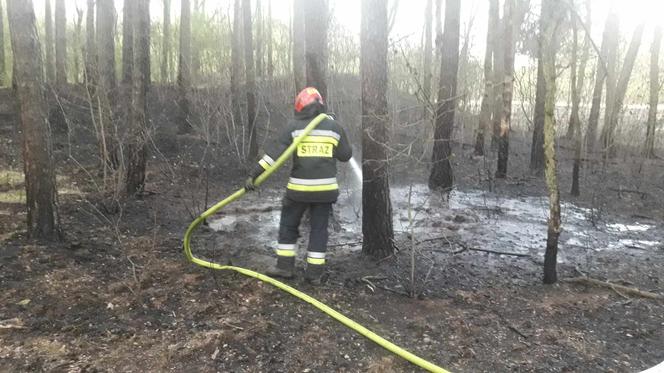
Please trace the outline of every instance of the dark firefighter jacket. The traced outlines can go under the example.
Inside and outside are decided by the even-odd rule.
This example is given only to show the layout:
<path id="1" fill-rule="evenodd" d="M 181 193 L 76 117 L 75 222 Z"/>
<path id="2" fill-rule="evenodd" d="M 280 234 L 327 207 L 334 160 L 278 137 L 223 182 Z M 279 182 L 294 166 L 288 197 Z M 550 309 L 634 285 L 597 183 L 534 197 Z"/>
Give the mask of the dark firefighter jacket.
<path id="1" fill-rule="evenodd" d="M 293 164 L 287 188 L 287 197 L 295 201 L 317 203 L 335 202 L 339 194 L 338 183 L 336 177 L 336 161 L 347 162 L 352 156 L 352 149 L 345 131 L 332 117 L 328 117 L 319 124 L 298 146 L 293 155 Z M 306 107 L 302 113 L 296 113 L 295 118 L 289 121 L 287 125 L 279 134 L 278 138 L 266 147 L 266 153 L 259 161 L 257 166 L 251 176 L 255 178 L 272 165 L 275 161 L 310 122 L 317 116 L 320 111 Z"/>

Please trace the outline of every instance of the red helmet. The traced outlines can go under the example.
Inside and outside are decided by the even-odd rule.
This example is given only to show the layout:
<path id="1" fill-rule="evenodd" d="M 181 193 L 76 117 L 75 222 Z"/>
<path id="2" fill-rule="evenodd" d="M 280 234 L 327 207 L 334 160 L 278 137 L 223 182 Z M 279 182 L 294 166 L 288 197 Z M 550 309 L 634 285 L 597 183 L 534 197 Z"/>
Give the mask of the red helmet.
<path id="1" fill-rule="evenodd" d="M 323 106 L 323 99 L 321 95 L 317 89 L 312 87 L 307 87 L 302 90 L 297 96 L 295 102 L 295 111 L 300 112 L 307 106 L 315 102 L 317 102 Z"/>

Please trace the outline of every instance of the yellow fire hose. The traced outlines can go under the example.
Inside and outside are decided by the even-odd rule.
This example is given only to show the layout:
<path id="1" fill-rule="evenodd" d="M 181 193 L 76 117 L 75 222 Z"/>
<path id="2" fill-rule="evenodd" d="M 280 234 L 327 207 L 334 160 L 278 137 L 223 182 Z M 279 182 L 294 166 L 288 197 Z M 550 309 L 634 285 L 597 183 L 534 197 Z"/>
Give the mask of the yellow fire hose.
<path id="1" fill-rule="evenodd" d="M 448 373 L 448 371 L 430 362 L 423 359 L 385 339 L 316 299 L 284 283 L 263 274 L 247 269 L 203 260 L 193 256 L 190 245 L 191 237 L 195 229 L 207 218 L 234 201 L 242 197 L 246 190 L 242 188 L 223 200 L 219 202 L 204 212 L 191 223 L 184 236 L 184 252 L 187 259 L 196 265 L 217 270 L 232 270 L 247 276 L 255 278 L 272 285 L 312 305 L 331 317 L 393 353 L 426 370 L 439 373 Z M 321 114 L 310 122 L 299 136 L 295 138 L 293 142 L 278 158 L 271 167 L 256 178 L 255 185 L 259 186 L 288 160 L 298 145 L 317 125 L 328 116 Z"/>

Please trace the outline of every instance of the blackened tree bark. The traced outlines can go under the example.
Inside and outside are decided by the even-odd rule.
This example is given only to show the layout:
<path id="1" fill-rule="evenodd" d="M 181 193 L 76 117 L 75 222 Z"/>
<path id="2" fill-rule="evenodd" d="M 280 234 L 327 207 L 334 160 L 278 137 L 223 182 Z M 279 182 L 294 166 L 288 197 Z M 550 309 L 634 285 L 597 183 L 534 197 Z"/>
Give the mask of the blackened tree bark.
<path id="1" fill-rule="evenodd" d="M 178 68 L 178 73 L 177 80 L 179 93 L 178 98 L 180 113 L 179 123 L 178 128 L 180 133 L 186 133 L 191 131 L 191 111 L 189 98 L 191 87 L 191 65 L 192 61 L 191 38 L 191 6 L 189 0 L 181 0 L 180 31 L 179 57 Z"/>
<path id="2" fill-rule="evenodd" d="M 54 43 L 53 18 L 52 10 L 51 5 L 51 0 L 45 0 L 45 54 L 46 62 L 45 60 L 46 79 L 48 82 L 53 83 L 56 81 L 55 72 Z"/>
<path id="3" fill-rule="evenodd" d="M 605 156 L 614 157 L 616 152 L 615 145 L 615 133 L 623 106 L 626 93 L 641 42 L 645 24 L 641 23 L 635 30 L 630 43 L 613 95 L 613 100 L 610 113 L 609 120 L 602 133 L 602 143 L 604 147 Z"/>
<path id="4" fill-rule="evenodd" d="M 618 24 L 618 17 L 612 10 L 607 17 L 606 23 L 605 23 L 599 57 L 597 62 L 591 108 L 589 116 L 585 140 L 587 153 L 591 153 L 594 151 L 596 136 L 599 120 L 603 91 L 607 75 L 607 61 L 608 53 L 611 42 L 611 33 L 617 32 Z"/>
<path id="5" fill-rule="evenodd" d="M 293 72 L 296 92 L 298 92 L 305 88 L 306 82 L 306 76 L 305 41 L 305 21 L 304 6 L 305 0 L 294 0 L 293 25 Z"/>
<path id="6" fill-rule="evenodd" d="M 251 160 L 257 156 L 258 150 L 256 124 L 256 95 L 255 66 L 253 42 L 252 29 L 251 0 L 243 0 L 243 15 L 245 68 L 246 91 L 247 103 L 247 127 L 245 132 L 247 137 L 247 142 L 249 146 L 249 151 L 248 155 Z"/>
<path id="7" fill-rule="evenodd" d="M 612 120 L 613 110 L 615 102 L 615 95 L 617 83 L 619 49 L 620 39 L 618 18 L 616 18 L 616 22 L 612 26 L 607 43 L 606 70 L 606 92 L 604 122 L 604 126 L 601 134 L 604 135 Z M 603 136 L 600 136 L 600 143 L 604 145 L 604 140 Z M 602 148 L 603 153 L 606 148 Z"/>
<path id="8" fill-rule="evenodd" d="M 514 51 L 513 35 L 514 27 L 513 23 L 514 19 L 514 0 L 505 0 L 504 7 L 503 33 L 504 53 L 504 72 L 503 91 L 502 95 L 503 101 L 499 132 L 498 147 L 498 158 L 497 167 L 495 175 L 496 178 L 505 178 L 507 175 L 507 171 L 509 151 L 509 135 L 511 123 L 511 112 L 513 89 Z"/>
<path id="9" fill-rule="evenodd" d="M 128 95 L 131 91 L 129 89 L 132 83 L 133 77 L 133 67 L 134 57 L 133 53 L 134 41 L 134 16 L 137 11 L 136 6 L 136 0 L 124 0 L 123 13 L 122 65 L 122 84 L 126 87 Z"/>
<path id="10" fill-rule="evenodd" d="M 2 3 L 0 1 L 0 86 L 4 86 L 7 82 L 6 67 L 5 58 L 4 27 L 4 11 L 2 7 Z"/>
<path id="11" fill-rule="evenodd" d="M 272 79 L 274 74 L 273 53 L 273 41 L 272 22 L 273 24 L 272 15 L 272 1 L 268 0 L 268 6 L 267 29 L 267 37 L 266 35 L 267 43 L 267 74 L 269 79 Z"/>
<path id="12" fill-rule="evenodd" d="M 150 27 L 149 0 L 135 0 L 134 30 L 134 56 L 133 81 L 131 96 L 131 114 L 129 120 L 131 137 L 129 135 L 127 170 L 125 182 L 127 194 L 132 195 L 142 191 L 145 183 L 146 157 L 146 134 L 148 126 L 148 110 L 147 97 L 150 81 Z"/>
<path id="13" fill-rule="evenodd" d="M 97 80 L 96 78 L 97 70 L 97 53 L 96 48 L 95 25 L 95 0 L 87 0 L 86 19 L 86 32 L 85 55 L 85 81 L 91 94 L 94 90 L 93 87 Z"/>
<path id="14" fill-rule="evenodd" d="M 438 98 L 432 158 L 432 169 L 428 184 L 431 190 L 451 190 L 454 181 L 451 160 L 452 153 L 451 140 L 454 124 L 457 98 L 456 97 L 458 64 L 459 60 L 460 12 L 460 0 L 448 0 L 446 3 L 444 29 L 442 44 L 443 54 L 441 58 L 441 69 L 438 94 Z"/>
<path id="15" fill-rule="evenodd" d="M 560 233 L 560 196 L 557 178 L 557 167 L 555 142 L 556 138 L 555 119 L 556 84 L 556 49 L 555 36 L 558 28 L 562 4 L 562 0 L 543 0 L 543 6 L 550 9 L 543 10 L 542 14 L 550 14 L 550 17 L 543 17 L 540 21 L 543 26 L 542 50 L 541 55 L 544 73 L 546 92 L 545 99 L 544 138 L 545 160 L 545 177 L 549 195 L 549 210 L 547 241 L 545 254 L 543 283 L 550 284 L 557 282 L 557 261 L 558 241 Z"/>
<path id="16" fill-rule="evenodd" d="M 56 0 L 55 7 L 55 50 L 56 72 L 56 81 L 58 85 L 65 85 L 67 82 L 67 69 L 66 36 L 66 17 L 65 0 Z"/>
<path id="17" fill-rule="evenodd" d="M 492 77 L 493 63 L 492 65 L 494 31 L 498 22 L 499 10 L 498 0 L 489 0 L 489 10 L 488 25 L 485 54 L 484 63 L 484 76 L 485 90 L 482 97 L 474 153 L 477 156 L 484 156 L 485 136 L 490 127 L 491 121 L 491 95 L 493 82 Z"/>
<path id="18" fill-rule="evenodd" d="M 424 19 L 425 25 L 424 32 L 423 59 L 422 80 L 422 84 L 425 102 L 425 118 L 429 118 L 431 116 L 427 114 L 429 110 L 428 103 L 431 102 L 432 60 L 432 19 L 434 15 L 432 10 L 433 6 L 433 0 L 427 0 L 425 10 Z"/>
<path id="19" fill-rule="evenodd" d="M 231 55 L 231 75 L 230 79 L 231 91 L 232 118 L 233 122 L 238 128 L 242 126 L 241 95 L 241 90 L 242 76 L 244 75 L 242 59 L 242 13 L 241 0 L 234 0 L 234 12 L 232 36 Z"/>
<path id="20" fill-rule="evenodd" d="M 659 60 L 662 37 L 662 26 L 656 26 L 654 36 L 650 51 L 651 55 L 650 68 L 650 86 L 649 109 L 647 124 L 647 131 L 644 151 L 644 155 L 648 158 L 655 158 L 655 132 L 657 124 L 657 109 L 659 98 L 659 91 L 660 87 L 659 78 Z"/>
<path id="21" fill-rule="evenodd" d="M 362 163 L 363 175 L 363 216 L 362 220 L 363 240 L 363 254 L 379 259 L 392 255 L 395 251 L 389 182 L 387 145 L 388 139 L 387 126 L 389 122 L 387 100 L 388 78 L 388 67 L 387 63 L 388 39 L 387 0 L 363 0 L 362 4 L 361 41 L 361 54 L 360 61 L 362 93 L 362 120 L 363 134 L 362 139 L 363 159 Z"/>
<path id="22" fill-rule="evenodd" d="M 162 46 L 162 56 L 160 68 L 161 78 L 162 82 L 165 83 L 169 82 L 170 78 L 171 50 L 171 27 L 170 16 L 171 0 L 163 0 L 163 23 Z"/>
<path id="23" fill-rule="evenodd" d="M 328 0 L 305 0 L 304 5 L 305 31 L 305 49 L 306 71 L 306 85 L 317 88 L 327 103 L 327 85 L 328 51 L 328 25 L 329 17 Z"/>
<path id="24" fill-rule="evenodd" d="M 47 105 L 44 91 L 41 52 L 32 0 L 7 0 L 9 26 L 14 62 L 14 85 L 19 105 L 19 117 L 22 135 L 22 144 L 25 178 L 28 235 L 32 238 L 43 239 L 54 239 L 58 237 L 58 227 L 56 217 L 56 187 L 51 145 L 50 130 L 47 119 Z"/>

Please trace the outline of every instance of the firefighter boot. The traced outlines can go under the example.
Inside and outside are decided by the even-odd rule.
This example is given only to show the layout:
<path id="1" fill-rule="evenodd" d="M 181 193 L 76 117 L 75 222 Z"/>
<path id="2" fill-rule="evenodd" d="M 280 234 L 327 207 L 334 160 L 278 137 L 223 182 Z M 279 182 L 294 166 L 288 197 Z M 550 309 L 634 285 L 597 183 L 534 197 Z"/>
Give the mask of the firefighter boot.
<path id="1" fill-rule="evenodd" d="M 284 278 L 289 279 L 294 277 L 295 257 L 293 256 L 288 257 L 286 256 L 278 256 L 276 264 L 267 270 L 266 273 L 268 276 Z"/>
<path id="2" fill-rule="evenodd" d="M 324 265 L 311 264 L 309 263 L 306 268 L 305 273 L 305 280 L 309 283 L 313 285 L 317 286 L 321 285 L 324 281 L 325 267 Z"/>

